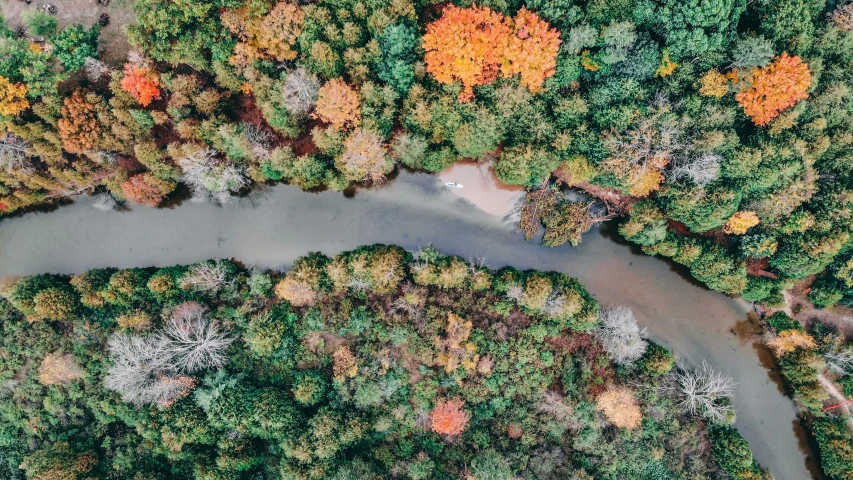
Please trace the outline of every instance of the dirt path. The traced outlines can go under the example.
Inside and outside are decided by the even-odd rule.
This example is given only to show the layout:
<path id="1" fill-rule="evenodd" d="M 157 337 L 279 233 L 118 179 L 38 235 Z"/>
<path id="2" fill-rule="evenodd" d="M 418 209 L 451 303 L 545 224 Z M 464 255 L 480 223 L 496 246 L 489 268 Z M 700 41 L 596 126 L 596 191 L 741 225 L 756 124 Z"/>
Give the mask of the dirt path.
<path id="1" fill-rule="evenodd" d="M 24 1 L 16 0 L 4 0 L 0 6 L 0 10 L 8 26 L 14 29 L 22 24 L 20 16 L 23 12 L 29 10 L 36 10 L 46 3 L 50 3 L 59 9 L 55 16 L 59 23 L 59 28 L 75 24 L 80 24 L 88 28 L 96 23 L 102 13 L 107 13 L 110 17 L 110 22 L 101 32 L 99 52 L 101 59 L 110 64 L 117 65 L 124 61 L 130 48 L 125 31 L 125 27 L 136 22 L 136 17 L 133 10 L 134 0 L 112 0 L 108 6 L 99 5 L 98 0 L 34 0 L 28 6 Z"/>

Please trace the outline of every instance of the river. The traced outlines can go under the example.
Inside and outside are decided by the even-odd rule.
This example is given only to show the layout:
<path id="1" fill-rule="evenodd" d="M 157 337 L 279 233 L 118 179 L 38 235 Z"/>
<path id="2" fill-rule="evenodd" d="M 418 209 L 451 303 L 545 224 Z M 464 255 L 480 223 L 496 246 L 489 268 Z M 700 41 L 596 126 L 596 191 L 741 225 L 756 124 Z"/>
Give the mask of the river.
<path id="1" fill-rule="evenodd" d="M 814 464 L 800 428 L 794 403 L 782 391 L 777 374 L 767 367 L 772 363 L 747 320 L 750 305 L 698 286 L 664 261 L 633 252 L 631 247 L 612 239 L 606 232 L 596 229 L 586 235 L 580 246 L 548 249 L 535 242 L 526 242 L 511 221 L 481 212 L 470 203 L 450 192 L 435 175 L 401 172 L 394 181 L 378 189 L 360 191 L 351 199 L 337 192 L 306 193 L 287 185 L 256 189 L 247 197 L 222 207 L 210 204 L 186 202 L 164 210 L 137 206 L 128 211 L 101 212 L 91 207 L 92 199 L 84 196 L 54 212 L 27 214 L 0 221 L 0 275 L 26 275 L 46 272 L 70 274 L 98 267 L 162 266 L 191 263 L 211 258 L 234 258 L 248 265 L 275 268 L 285 266 L 308 251 L 321 251 L 330 255 L 365 244 L 382 243 L 395 244 L 411 250 L 431 244 L 442 251 L 467 258 L 484 257 L 491 268 L 512 265 L 522 269 L 556 270 L 578 278 L 601 303 L 629 305 L 653 339 L 673 350 L 680 362 L 695 366 L 705 360 L 737 380 L 737 428 L 749 442 L 757 460 L 769 468 L 778 480 L 799 480 L 813 477 Z"/>

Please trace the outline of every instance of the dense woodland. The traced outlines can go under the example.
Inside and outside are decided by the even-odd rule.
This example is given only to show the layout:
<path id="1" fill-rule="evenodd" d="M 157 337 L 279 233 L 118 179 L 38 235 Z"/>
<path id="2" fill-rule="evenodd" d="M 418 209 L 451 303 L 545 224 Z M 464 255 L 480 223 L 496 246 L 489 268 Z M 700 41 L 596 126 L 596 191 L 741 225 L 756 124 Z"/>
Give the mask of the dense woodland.
<path id="1" fill-rule="evenodd" d="M 629 308 L 601 308 L 576 280 L 561 274 L 505 268 L 498 271 L 426 248 L 414 255 L 396 247 L 375 244 L 329 258 L 315 252 L 297 260 L 286 274 L 245 269 L 225 259 L 158 269 L 98 269 L 71 276 L 43 275 L 6 280 L 0 289 L 0 333 L 4 347 L 0 362 L 0 477 L 44 480 L 98 478 L 148 479 L 191 478 L 377 479 L 382 478 L 507 480 L 514 479 L 769 479 L 735 429 L 731 380 L 706 365 L 694 372 L 680 369 L 667 348 L 646 341 Z"/>
<path id="2" fill-rule="evenodd" d="M 577 187 L 593 193 L 624 219 L 620 232 L 649 253 L 672 258 L 713 289 L 773 305 L 795 281 L 817 275 L 811 298 L 817 305 L 853 304 L 853 253 L 851 246 L 853 107 L 853 3 L 821 0 L 551 0 L 434 3 L 410 0 L 320 0 L 300 3 L 268 0 L 137 0 L 138 23 L 127 31 L 134 50 L 125 65 L 109 66 L 97 60 L 98 27 L 71 26 L 60 30 L 49 15 L 33 14 L 0 31 L 0 108 L 5 132 L 0 140 L 0 211 L 7 213 L 94 187 L 118 200 L 158 206 L 183 182 L 200 198 L 224 202 L 258 182 L 285 181 L 304 189 L 343 189 L 353 183 L 381 183 L 397 165 L 437 172 L 461 158 L 492 160 L 501 180 L 532 189 L 521 214 L 521 228 L 529 238 L 545 225 L 544 245 L 576 244 L 597 219 L 586 204 L 565 201 L 558 188 Z"/>

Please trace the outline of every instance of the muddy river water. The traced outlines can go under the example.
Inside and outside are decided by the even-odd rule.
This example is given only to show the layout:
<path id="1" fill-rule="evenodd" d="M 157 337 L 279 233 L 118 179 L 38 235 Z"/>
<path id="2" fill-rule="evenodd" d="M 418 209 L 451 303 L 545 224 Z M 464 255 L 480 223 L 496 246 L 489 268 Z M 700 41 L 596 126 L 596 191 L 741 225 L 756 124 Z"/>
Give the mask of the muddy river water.
<path id="1" fill-rule="evenodd" d="M 797 419 L 797 410 L 790 398 L 786 397 L 748 318 L 749 304 L 700 287 L 662 260 L 638 254 L 606 232 L 613 227 L 588 233 L 579 247 L 545 248 L 535 242 L 526 242 L 508 219 L 482 212 L 452 192 L 436 176 L 403 172 L 384 188 L 358 192 L 353 199 L 336 192 L 308 194 L 285 184 L 253 191 L 250 196 L 224 206 L 186 202 L 167 210 L 133 206 L 129 211 L 101 212 L 91 207 L 92 198 L 80 197 L 72 204 L 47 213 L 30 213 L 0 222 L 0 275 L 78 272 L 97 267 L 163 266 L 214 258 L 235 258 L 248 265 L 283 267 L 310 250 L 332 254 L 369 243 L 390 243 L 412 250 L 431 244 L 442 251 L 468 258 L 483 257 L 492 268 L 511 264 L 522 269 L 556 270 L 577 277 L 601 303 L 630 305 L 653 339 L 672 349 L 680 361 L 693 366 L 705 360 L 737 380 L 737 427 L 750 444 L 758 461 L 769 468 L 778 480 L 799 480 L 813 477 L 814 462 Z"/>

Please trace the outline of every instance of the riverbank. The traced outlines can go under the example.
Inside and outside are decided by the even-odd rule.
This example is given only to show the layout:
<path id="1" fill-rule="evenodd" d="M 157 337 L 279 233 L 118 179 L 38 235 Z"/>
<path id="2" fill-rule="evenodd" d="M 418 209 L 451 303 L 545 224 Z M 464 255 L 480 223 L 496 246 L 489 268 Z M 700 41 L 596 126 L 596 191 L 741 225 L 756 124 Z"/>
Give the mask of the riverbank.
<path id="1" fill-rule="evenodd" d="M 0 275 L 22 275 L 46 272 L 73 273 L 96 267 L 162 266 L 191 263 L 210 258 L 234 258 L 264 267 L 283 267 L 308 250 L 333 254 L 369 243 L 393 243 L 412 250 L 431 244 L 442 251 L 467 258 L 484 257 L 492 269 L 510 264 L 523 269 L 555 270 L 578 278 L 602 304 L 628 304 L 655 340 L 673 350 L 681 362 L 695 366 L 706 360 L 738 381 L 735 403 L 738 415 L 737 428 L 749 442 L 757 460 L 781 480 L 811 478 L 807 465 L 809 454 L 802 443 L 796 408 L 764 361 L 760 339 L 748 333 L 734 334 L 748 325 L 749 304 L 700 287 L 662 260 L 633 252 L 631 247 L 608 239 L 598 228 L 589 233 L 579 247 L 542 248 L 536 239 L 527 243 L 515 229 L 514 222 L 485 214 L 445 189 L 435 176 L 402 172 L 394 182 L 381 189 L 361 191 L 351 200 L 336 192 L 308 194 L 285 184 L 254 191 L 249 197 L 222 207 L 209 204 L 184 203 L 168 210 L 134 206 L 130 211 L 100 212 L 91 207 L 92 197 L 83 197 L 51 213 L 35 213 L 0 221 Z"/>

